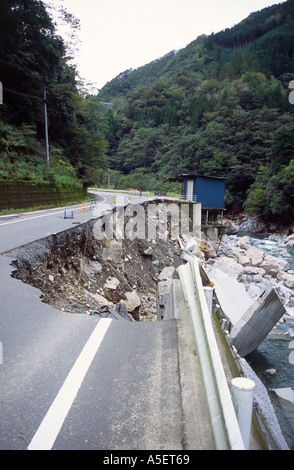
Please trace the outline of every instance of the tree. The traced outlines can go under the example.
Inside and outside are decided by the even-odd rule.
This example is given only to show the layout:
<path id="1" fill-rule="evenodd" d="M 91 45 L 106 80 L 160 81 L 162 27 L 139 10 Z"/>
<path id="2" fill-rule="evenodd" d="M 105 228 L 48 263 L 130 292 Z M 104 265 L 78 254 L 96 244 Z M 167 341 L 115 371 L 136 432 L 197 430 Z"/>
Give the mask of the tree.
<path id="1" fill-rule="evenodd" d="M 55 29 L 43 3 L 38 0 L 6 0 L 1 5 L 2 12 L 0 27 L 0 64 L 1 78 L 4 88 L 11 90 L 5 93 L 6 118 L 11 118 L 16 122 L 36 123 L 42 114 L 43 82 L 45 78 L 49 81 L 57 81 L 63 67 L 62 59 L 65 51 L 62 39 L 55 35 Z"/>
<path id="2" fill-rule="evenodd" d="M 4 86 L 5 104 L 0 111 L 2 120 L 17 126 L 28 125 L 33 127 L 36 131 L 36 138 L 42 142 L 44 138 L 44 112 L 43 89 L 45 82 L 47 90 L 47 104 L 50 145 L 55 148 L 62 147 L 66 156 L 78 168 L 82 181 L 93 181 L 94 173 L 101 172 L 107 166 L 105 156 L 107 145 L 105 138 L 106 129 L 107 125 L 104 118 L 104 111 L 99 103 L 98 98 L 91 97 L 86 99 L 79 90 L 79 83 L 75 67 L 69 63 L 69 59 L 66 55 L 67 48 L 62 38 L 56 34 L 56 30 L 52 18 L 47 11 L 45 4 L 40 0 L 2 0 L 0 7 L 0 77 Z M 75 30 L 78 26 L 78 22 L 63 10 L 62 14 Z"/>
<path id="3" fill-rule="evenodd" d="M 271 140 L 271 146 L 269 154 L 271 161 L 271 171 L 273 174 L 283 166 L 288 165 L 294 156 L 294 124 L 282 126 L 275 131 Z"/>

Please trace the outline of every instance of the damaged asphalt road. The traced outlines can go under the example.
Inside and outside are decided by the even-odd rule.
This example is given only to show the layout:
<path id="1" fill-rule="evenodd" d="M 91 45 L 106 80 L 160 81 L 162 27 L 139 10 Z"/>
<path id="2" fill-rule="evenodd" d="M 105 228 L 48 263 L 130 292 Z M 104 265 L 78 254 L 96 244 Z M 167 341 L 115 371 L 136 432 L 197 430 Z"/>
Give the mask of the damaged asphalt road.
<path id="1" fill-rule="evenodd" d="M 0 450 L 26 449 L 36 433 L 96 327 L 111 315 L 111 325 L 87 372 L 53 448 L 70 449 L 158 449 L 182 449 L 183 434 L 178 369 L 177 335 L 175 322 L 135 321 L 155 319 L 156 279 L 162 268 L 175 262 L 181 263 L 176 241 L 121 240 L 118 244 L 95 238 L 95 219 L 73 225 L 69 219 L 69 230 L 61 230 L 54 236 L 52 222 L 50 234 L 32 242 L 0 255 L 0 287 L 1 291 L 0 338 L 4 358 L 0 366 L 0 406 L 1 412 L 0 435 Z M 50 216 L 37 219 L 49 222 Z M 90 216 L 81 212 L 82 217 Z"/>
<path id="2" fill-rule="evenodd" d="M 109 238 L 99 230 L 98 222 L 94 219 L 69 230 L 53 235 L 24 246 L 17 250 L 13 264 L 15 269 L 12 276 L 41 290 L 42 294 L 42 300 L 58 309 L 72 313 L 84 313 L 91 314 L 95 313 L 103 317 L 105 306 L 122 310 L 122 303 L 134 320 L 151 320 L 156 318 L 156 298 L 157 278 L 164 267 L 169 266 L 177 267 L 181 264 L 180 249 L 176 239 L 166 235 L 166 239 Z M 144 225 L 148 204 L 141 206 L 146 211 L 142 214 Z"/>

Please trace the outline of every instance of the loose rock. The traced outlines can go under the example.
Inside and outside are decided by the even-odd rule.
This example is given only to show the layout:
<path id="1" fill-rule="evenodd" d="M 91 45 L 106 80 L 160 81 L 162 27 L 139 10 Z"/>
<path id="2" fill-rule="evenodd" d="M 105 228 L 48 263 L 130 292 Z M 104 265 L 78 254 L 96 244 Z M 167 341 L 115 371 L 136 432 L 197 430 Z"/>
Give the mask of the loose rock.
<path id="1" fill-rule="evenodd" d="M 247 250 L 246 255 L 250 260 L 252 265 L 255 266 L 260 266 L 263 261 L 265 255 L 263 251 L 258 248 L 254 246 L 252 246 Z"/>
<path id="2" fill-rule="evenodd" d="M 136 292 L 134 291 L 130 292 L 126 292 L 125 294 L 126 298 L 126 301 L 124 302 L 129 313 L 136 311 L 134 310 L 141 306 L 141 302 L 140 298 Z"/>

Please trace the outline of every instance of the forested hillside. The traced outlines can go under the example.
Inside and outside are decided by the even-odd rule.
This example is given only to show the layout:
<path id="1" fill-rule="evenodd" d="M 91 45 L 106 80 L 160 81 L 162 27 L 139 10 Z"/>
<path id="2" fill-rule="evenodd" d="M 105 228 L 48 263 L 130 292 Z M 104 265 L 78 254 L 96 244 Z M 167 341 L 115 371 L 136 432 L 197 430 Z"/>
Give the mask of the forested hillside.
<path id="1" fill-rule="evenodd" d="M 4 86 L 3 103 L 0 107 L 0 179 L 28 180 L 45 183 L 81 185 L 105 185 L 110 181 L 112 187 L 146 190 L 167 190 L 179 193 L 182 185 L 171 181 L 184 172 L 199 172 L 203 174 L 227 177 L 226 206 L 228 210 L 237 212 L 245 210 L 249 213 L 287 222 L 294 214 L 294 107 L 289 102 L 289 82 L 294 79 L 294 0 L 290 0 L 254 13 L 234 27 L 208 36 L 200 36 L 180 51 L 174 51 L 138 69 L 125 71 L 104 86 L 97 96 L 89 96 L 85 91 L 75 68 L 71 64 L 67 46 L 62 38 L 57 35 L 53 19 L 41 0 L 0 0 L 0 80 Z M 46 165 L 45 151 L 44 86 L 47 92 L 48 123 L 50 150 L 50 169 Z M 75 32 L 79 21 L 64 11 L 63 15 Z M 100 102 L 111 102 L 112 107 L 106 109 Z"/>
<path id="2" fill-rule="evenodd" d="M 199 172 L 205 174 L 227 177 L 226 205 L 229 210 L 240 211 L 245 207 L 248 212 L 276 219 L 286 219 L 294 215 L 294 124 L 293 107 L 289 103 L 289 82 L 294 79 L 294 0 L 289 1 L 254 13 L 235 27 L 209 36 L 200 36 L 183 50 L 171 52 L 164 57 L 136 70 L 125 71 L 105 86 L 98 95 L 104 100 L 114 102 L 114 107 L 109 113 L 109 151 L 113 182 L 126 186 L 138 186 L 142 189 L 180 189 L 169 180 L 184 172 Z"/>
<path id="3" fill-rule="evenodd" d="M 77 72 L 70 62 L 64 40 L 56 34 L 54 22 L 41 0 L 0 0 L 0 80 L 3 86 L 3 103 L 0 107 L 0 179 L 28 180 L 38 183 L 48 183 L 78 185 L 89 183 L 99 180 L 107 167 L 107 157 L 105 153 L 107 142 L 105 138 L 104 109 L 97 97 L 92 96 L 88 97 L 82 92 Z M 44 86 L 46 86 L 47 96 L 48 127 L 50 156 L 50 166 L 48 170 L 45 159 L 45 135 Z M 73 29 L 78 27 L 78 21 L 64 10 L 63 15 Z"/>

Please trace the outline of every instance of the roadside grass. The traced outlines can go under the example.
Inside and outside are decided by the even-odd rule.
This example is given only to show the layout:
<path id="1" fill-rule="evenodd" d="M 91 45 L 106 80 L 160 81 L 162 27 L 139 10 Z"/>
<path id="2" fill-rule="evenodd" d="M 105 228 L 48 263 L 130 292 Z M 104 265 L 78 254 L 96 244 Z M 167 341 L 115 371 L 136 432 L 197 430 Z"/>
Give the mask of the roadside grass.
<path id="1" fill-rule="evenodd" d="M 89 202 L 93 201 L 93 199 L 90 195 L 86 195 L 86 197 L 82 199 L 69 200 L 65 202 L 64 201 L 61 203 L 57 205 L 56 204 L 40 205 L 24 208 L 15 208 L 5 209 L 0 211 L 0 216 L 10 215 L 23 213 L 28 212 L 32 212 L 40 210 L 53 208 L 64 207 L 68 205 L 77 205 L 83 203 L 84 201 Z"/>

